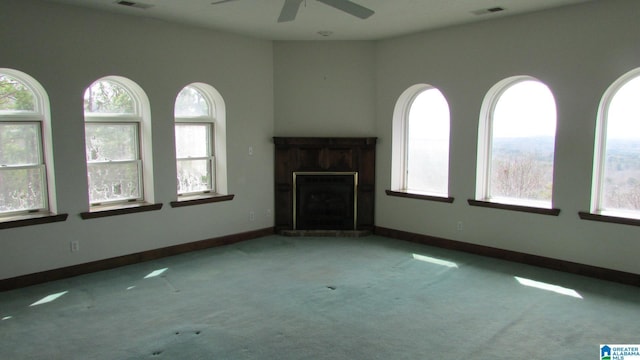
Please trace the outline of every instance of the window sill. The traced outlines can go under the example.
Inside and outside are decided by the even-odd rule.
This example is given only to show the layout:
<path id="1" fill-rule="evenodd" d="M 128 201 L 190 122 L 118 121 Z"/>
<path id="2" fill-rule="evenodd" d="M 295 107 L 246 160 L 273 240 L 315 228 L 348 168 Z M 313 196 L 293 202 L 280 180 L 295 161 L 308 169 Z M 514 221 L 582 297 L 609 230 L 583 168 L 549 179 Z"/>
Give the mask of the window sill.
<path id="1" fill-rule="evenodd" d="M 92 209 L 88 212 L 84 212 L 80 214 L 82 219 L 90 219 L 113 216 L 142 212 L 158 210 L 162 209 L 162 204 L 133 203 L 122 205 L 123 204 L 113 205 L 97 206 Z"/>
<path id="2" fill-rule="evenodd" d="M 218 202 L 229 201 L 233 199 L 235 195 L 231 194 L 230 195 L 210 194 L 204 194 L 200 195 L 185 196 L 180 199 L 176 201 L 171 201 L 170 204 L 171 208 L 180 207 L 198 205 Z"/>
<path id="3" fill-rule="evenodd" d="M 585 212 L 578 212 L 580 219 L 587 220 L 597 221 L 611 223 L 636 226 L 640 226 L 640 218 L 624 217 L 620 216 L 600 214 Z"/>
<path id="4" fill-rule="evenodd" d="M 516 211 L 539 214 L 545 215 L 558 216 L 560 212 L 560 209 L 550 208 L 544 208 L 531 206 L 510 204 L 487 201 L 476 200 L 472 199 L 468 199 L 468 205 L 474 206 L 506 210 Z"/>
<path id="5" fill-rule="evenodd" d="M 454 199 L 453 197 L 449 197 L 430 195 L 412 192 L 406 191 L 401 191 L 385 190 L 386 194 L 389 196 L 408 198 L 423 200 L 441 202 L 449 203 L 453 203 Z"/>
<path id="6" fill-rule="evenodd" d="M 29 226 L 43 224 L 66 221 L 68 214 L 35 213 L 34 214 L 30 214 L 14 216 L 5 218 L 0 220 L 0 229 L 4 229 Z"/>

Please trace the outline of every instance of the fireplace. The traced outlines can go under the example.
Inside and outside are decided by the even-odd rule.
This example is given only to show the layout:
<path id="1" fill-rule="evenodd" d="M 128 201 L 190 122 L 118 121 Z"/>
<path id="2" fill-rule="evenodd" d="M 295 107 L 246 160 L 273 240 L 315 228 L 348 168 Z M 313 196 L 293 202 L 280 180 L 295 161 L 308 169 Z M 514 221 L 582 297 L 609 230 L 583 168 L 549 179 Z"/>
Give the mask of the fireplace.
<path id="1" fill-rule="evenodd" d="M 372 231 L 374 226 L 375 152 L 376 138 L 274 137 L 275 149 L 275 232 L 327 230 L 354 231 Z"/>
<path id="2" fill-rule="evenodd" d="M 357 215 L 357 172 L 293 172 L 294 195 L 293 204 L 293 230 L 355 230 Z"/>

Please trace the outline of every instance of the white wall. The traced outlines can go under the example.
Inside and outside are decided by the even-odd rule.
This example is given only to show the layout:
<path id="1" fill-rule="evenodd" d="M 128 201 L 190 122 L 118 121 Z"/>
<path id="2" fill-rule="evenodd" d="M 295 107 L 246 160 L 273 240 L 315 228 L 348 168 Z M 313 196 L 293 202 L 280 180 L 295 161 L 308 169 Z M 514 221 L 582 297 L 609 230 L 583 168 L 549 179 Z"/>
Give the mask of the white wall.
<path id="1" fill-rule="evenodd" d="M 0 230 L 0 279 L 158 248 L 273 226 L 273 218 L 267 215 L 267 209 L 273 209 L 273 146 L 270 138 L 273 132 L 273 43 L 201 29 L 176 25 L 155 20 L 136 18 L 29 0 L 2 0 L 0 4 L 0 67 L 12 68 L 28 73 L 39 81 L 49 94 L 51 104 L 58 211 L 70 214 L 66 222 Z M 145 90 L 149 98 L 152 112 L 155 201 L 165 205 L 158 211 L 82 221 L 78 214 L 88 210 L 84 141 L 82 97 L 85 87 L 104 75 L 121 75 L 133 80 Z M 228 191 L 236 196 L 233 201 L 171 209 L 168 203 L 176 198 L 176 187 L 173 112 L 175 97 L 182 87 L 194 81 L 209 83 L 221 93 L 226 103 L 227 125 Z M 80 251 L 72 254 L 68 245 L 71 240 L 80 241 Z M 255 211 L 256 221 L 249 221 L 249 210 Z M 254 146 L 254 156 L 248 156 L 248 146 Z"/>
<path id="2" fill-rule="evenodd" d="M 292 41 L 292 42 L 274 42 L 275 114 L 275 136 L 373 136 L 375 127 L 375 43 L 364 41 Z"/>
<path id="3" fill-rule="evenodd" d="M 378 144 L 376 225 L 385 227 L 533 254 L 640 274 L 640 227 L 580 220 L 577 211 L 589 211 L 595 118 L 600 97 L 611 82 L 633 68 L 640 67 L 640 33 L 638 26 L 639 2 L 635 0 L 613 0 L 596 2 L 525 15 L 455 27 L 382 41 L 377 44 L 377 128 Z M 550 87 L 556 97 L 558 117 L 553 206 L 562 209 L 558 217 L 468 206 L 467 199 L 474 198 L 478 123 L 479 112 L 484 95 L 495 82 L 513 75 L 531 75 L 543 81 Z M 392 114 L 395 103 L 402 92 L 411 85 L 423 82 L 438 87 L 449 101 L 451 112 L 450 193 L 455 199 L 453 205 L 385 196 L 384 190 L 390 188 Z M 464 231 L 456 231 L 456 221 L 463 221 Z"/>
<path id="4" fill-rule="evenodd" d="M 589 210 L 589 201 L 595 116 L 600 96 L 611 82 L 627 71 L 640 66 L 640 32 L 636 31 L 640 2 L 633 0 L 609 0 L 423 33 L 377 42 L 267 42 L 206 30 L 28 0 L 4 0 L 0 2 L 0 66 L 22 70 L 39 80 L 51 96 L 58 203 L 59 211 L 71 214 L 66 222 L 0 231 L 0 279 L 198 240 L 273 226 L 265 211 L 273 207 L 273 157 L 272 136 L 378 136 L 376 222 L 379 226 L 529 253 L 640 274 L 640 227 L 581 221 L 576 212 Z M 558 217 L 472 207 L 465 201 L 474 196 L 478 114 L 484 94 L 494 83 L 510 75 L 532 75 L 547 83 L 557 97 L 558 113 L 554 205 L 562 210 Z M 82 92 L 93 80 L 105 75 L 123 75 L 138 83 L 150 97 L 152 113 L 156 201 L 166 204 L 160 211 L 81 221 L 78 213 L 88 210 L 83 141 Z M 452 118 L 450 191 L 456 202 L 447 204 L 385 196 L 384 190 L 390 187 L 392 111 L 398 97 L 407 87 L 424 81 L 440 88 L 450 103 Z M 167 203 L 175 199 L 172 105 L 181 86 L 194 81 L 208 82 L 222 94 L 227 104 L 229 191 L 237 196 L 230 202 L 171 209 Z M 70 240 L 80 240 L 80 253 L 69 252 Z M 248 221 L 248 210 L 256 210 L 256 221 Z M 462 233 L 455 230 L 458 220 L 465 224 Z M 256 149 L 253 157 L 246 155 L 250 144 Z"/>

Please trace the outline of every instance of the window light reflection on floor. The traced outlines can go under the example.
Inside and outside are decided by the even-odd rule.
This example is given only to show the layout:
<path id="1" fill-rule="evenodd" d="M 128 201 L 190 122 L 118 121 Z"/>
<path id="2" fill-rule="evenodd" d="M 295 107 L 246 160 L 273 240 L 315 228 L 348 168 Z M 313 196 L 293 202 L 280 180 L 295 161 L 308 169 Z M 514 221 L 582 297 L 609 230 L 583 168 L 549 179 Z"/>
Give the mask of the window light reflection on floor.
<path id="1" fill-rule="evenodd" d="M 5 316 L 4 318 L 3 316 L 1 320 L 3 321 L 8 320 L 14 318 L 11 316 Z"/>
<path id="2" fill-rule="evenodd" d="M 168 270 L 168 268 L 165 268 L 161 269 L 155 270 L 150 273 L 143 278 L 145 279 L 159 276 L 162 274 L 166 271 Z"/>
<path id="3" fill-rule="evenodd" d="M 416 254 L 412 254 L 414 259 L 434 264 L 448 267 L 453 268 L 458 268 L 458 266 L 456 263 L 445 260 L 440 259 L 422 255 Z"/>
<path id="4" fill-rule="evenodd" d="M 60 297 L 68 293 L 68 291 L 62 291 L 64 292 L 54 293 L 56 294 L 51 294 L 37 301 L 30 305 L 31 306 L 35 306 L 40 305 L 51 302 L 56 300 Z"/>
<path id="5" fill-rule="evenodd" d="M 514 277 L 521 285 L 538 288 L 544 290 L 551 291 L 560 294 L 573 297 L 582 299 L 582 297 L 579 293 L 572 289 L 559 286 L 542 282 L 535 281 L 530 279 L 522 278 L 516 276 Z"/>

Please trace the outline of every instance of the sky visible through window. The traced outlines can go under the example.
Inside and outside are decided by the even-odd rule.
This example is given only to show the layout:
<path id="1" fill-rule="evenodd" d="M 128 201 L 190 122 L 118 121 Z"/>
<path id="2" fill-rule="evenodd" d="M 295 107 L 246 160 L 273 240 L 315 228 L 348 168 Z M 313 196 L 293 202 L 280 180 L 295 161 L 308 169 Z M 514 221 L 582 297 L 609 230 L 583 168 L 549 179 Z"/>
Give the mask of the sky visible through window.
<path id="1" fill-rule="evenodd" d="M 638 76 L 628 82 L 619 89 L 610 103 L 607 116 L 608 122 L 607 137 L 614 139 L 636 139 L 640 138 L 640 76 Z"/>
<path id="2" fill-rule="evenodd" d="M 501 95 L 496 105 L 493 115 L 493 138 L 500 138 L 527 137 L 550 136 L 555 136 L 556 126 L 556 108 L 554 98 L 551 92 L 547 86 L 537 81 L 529 80 L 531 81 L 523 81 L 511 86 Z"/>
<path id="3" fill-rule="evenodd" d="M 545 84 L 533 79 L 512 83 L 500 93 L 491 114 L 491 150 L 489 198 L 507 202 L 523 203 L 538 202 L 539 206 L 547 207 L 551 205 L 553 178 L 553 170 L 556 124 L 556 109 L 555 100 L 550 90 Z"/>
<path id="4" fill-rule="evenodd" d="M 621 86 L 614 94 L 605 110 L 606 129 L 602 129 L 606 138 L 604 158 L 604 172 L 602 182 L 602 202 L 599 210 L 625 210 L 636 211 L 640 210 L 640 76 L 636 76 Z"/>
<path id="5" fill-rule="evenodd" d="M 406 166 L 406 189 L 437 195 L 447 196 L 448 192 L 449 141 L 450 121 L 449 106 L 444 96 L 438 89 L 428 88 L 417 95 L 411 104 L 408 115 L 408 138 Z"/>

